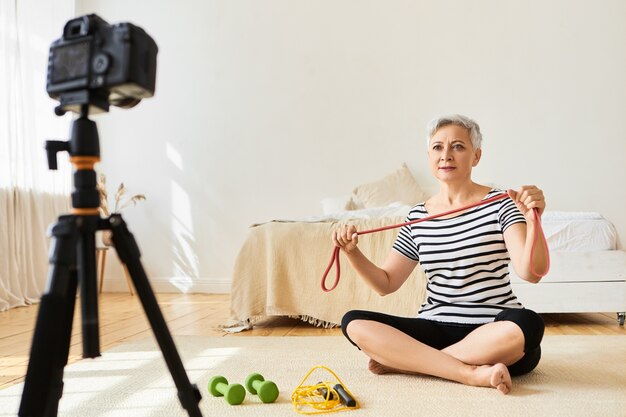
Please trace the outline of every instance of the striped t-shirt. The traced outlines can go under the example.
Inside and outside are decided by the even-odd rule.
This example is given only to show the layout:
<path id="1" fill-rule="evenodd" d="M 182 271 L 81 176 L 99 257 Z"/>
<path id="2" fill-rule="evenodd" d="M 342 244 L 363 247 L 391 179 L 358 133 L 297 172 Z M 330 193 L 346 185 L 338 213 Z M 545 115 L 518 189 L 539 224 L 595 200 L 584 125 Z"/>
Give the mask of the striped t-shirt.
<path id="1" fill-rule="evenodd" d="M 510 226 L 519 222 L 525 222 L 525 218 L 510 198 L 475 207 L 454 217 L 434 219 L 402 227 L 392 248 L 410 259 L 420 263 L 427 277 L 426 298 L 419 311 L 419 317 L 443 322 L 466 323 L 490 323 L 499 312 L 506 308 L 522 308 L 511 288 L 508 267 L 510 260 L 502 233 Z M 423 203 L 414 207 L 407 216 L 407 222 L 430 216 Z M 501 190 L 492 189 L 484 198 L 485 200 L 505 192 Z"/>

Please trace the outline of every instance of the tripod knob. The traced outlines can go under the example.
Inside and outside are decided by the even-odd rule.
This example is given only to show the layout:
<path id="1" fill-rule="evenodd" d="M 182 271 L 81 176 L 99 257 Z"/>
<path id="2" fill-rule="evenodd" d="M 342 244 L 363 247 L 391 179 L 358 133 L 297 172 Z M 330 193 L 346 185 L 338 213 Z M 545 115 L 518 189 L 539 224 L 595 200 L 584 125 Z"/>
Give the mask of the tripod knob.
<path id="1" fill-rule="evenodd" d="M 55 170 L 58 168 L 57 161 L 57 153 L 60 152 L 65 151 L 69 152 L 70 148 L 70 144 L 69 141 L 49 140 L 46 143 L 45 147 L 47 155 L 48 165 L 50 170 Z"/>

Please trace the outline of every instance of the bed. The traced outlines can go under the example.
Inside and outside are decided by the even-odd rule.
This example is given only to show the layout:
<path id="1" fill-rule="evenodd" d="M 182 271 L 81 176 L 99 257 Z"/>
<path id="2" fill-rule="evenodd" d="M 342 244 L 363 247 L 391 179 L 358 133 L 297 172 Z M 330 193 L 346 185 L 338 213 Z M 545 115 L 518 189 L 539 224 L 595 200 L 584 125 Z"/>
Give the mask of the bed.
<path id="1" fill-rule="evenodd" d="M 423 300 L 425 293 L 425 278 L 420 268 L 416 268 L 406 283 L 395 293 L 382 297 L 363 284 L 343 257 L 340 283 L 334 291 L 325 292 L 321 290 L 320 280 L 332 254 L 331 232 L 342 222 L 351 222 L 360 231 L 403 222 L 411 206 L 410 201 L 422 201 L 424 196 L 404 164 L 398 171 L 377 182 L 357 187 L 346 203 L 336 207 L 326 207 L 327 215 L 288 221 L 274 221 L 252 226 L 236 260 L 231 287 L 230 320 L 225 327 L 237 330 L 250 328 L 260 320 L 273 316 L 296 317 L 319 326 L 332 327 L 339 325 L 343 314 L 350 309 L 369 309 L 397 315 L 414 316 Z M 626 252 L 617 249 L 617 234 L 613 225 L 598 213 L 553 212 L 545 211 L 542 222 L 551 253 L 551 270 L 539 284 L 530 284 L 511 273 L 513 290 L 524 305 L 540 313 L 616 312 L 619 324 L 623 326 L 626 308 Z M 375 263 L 381 263 L 387 255 L 398 233 L 398 229 L 360 236 L 359 247 Z M 334 269 L 328 277 L 328 286 L 334 281 Z"/>
<path id="2" fill-rule="evenodd" d="M 512 283 L 514 292 L 525 306 L 541 313 L 610 312 L 616 312 L 619 324 L 624 325 L 626 305 L 626 252 L 617 249 L 617 234 L 613 225 L 598 213 L 556 212 L 546 211 L 542 221 L 544 230 L 551 252 L 551 271 L 537 286 L 521 280 L 512 270 Z"/>

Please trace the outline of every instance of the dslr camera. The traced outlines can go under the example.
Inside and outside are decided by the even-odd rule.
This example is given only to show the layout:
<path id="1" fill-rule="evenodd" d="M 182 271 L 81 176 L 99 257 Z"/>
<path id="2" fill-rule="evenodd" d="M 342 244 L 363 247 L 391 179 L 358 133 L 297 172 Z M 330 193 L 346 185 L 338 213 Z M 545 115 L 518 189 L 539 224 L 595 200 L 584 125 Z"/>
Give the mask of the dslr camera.
<path id="1" fill-rule="evenodd" d="M 62 37 L 51 44 L 48 61 L 47 82 L 47 91 L 49 96 L 59 101 L 60 105 L 54 111 L 60 116 L 69 110 L 80 114 L 88 104 L 90 112 L 107 112 L 110 105 L 126 108 L 133 107 L 144 98 L 153 96 L 155 88 L 156 74 L 156 59 L 158 48 L 154 40 L 142 29 L 130 23 L 120 23 L 111 25 L 94 13 L 73 19 L 67 22 L 64 28 Z"/>

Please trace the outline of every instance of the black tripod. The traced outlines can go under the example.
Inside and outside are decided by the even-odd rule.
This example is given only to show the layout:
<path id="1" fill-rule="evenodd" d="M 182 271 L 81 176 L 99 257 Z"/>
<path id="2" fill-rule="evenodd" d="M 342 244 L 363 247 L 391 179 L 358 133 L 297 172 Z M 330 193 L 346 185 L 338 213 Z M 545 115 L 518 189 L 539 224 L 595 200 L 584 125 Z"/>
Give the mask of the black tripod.
<path id="1" fill-rule="evenodd" d="M 179 400 L 190 417 L 202 417 L 198 404 L 201 398 L 198 388 L 190 383 L 140 260 L 139 248 L 121 216 L 117 213 L 103 220 L 98 214 L 99 196 L 96 186 L 96 174 L 93 168 L 100 158 L 98 133 L 95 122 L 88 119 L 89 105 L 82 105 L 80 117 L 72 123 L 71 139 L 67 141 L 46 141 L 49 169 L 57 169 L 56 154 L 61 151 L 69 151 L 71 163 L 75 166 L 74 181 L 75 190 L 72 194 L 72 214 L 60 216 L 57 223 L 52 227 L 53 242 L 50 253 L 50 267 L 47 287 L 41 299 L 19 413 L 20 417 L 49 417 L 57 415 L 59 401 L 63 392 L 63 372 L 68 359 L 77 288 L 80 288 L 82 324 L 83 358 L 94 358 L 100 356 L 99 326 L 95 252 L 95 235 L 97 230 L 111 230 L 113 242 L 120 259 L 127 267 L 143 307 L 177 388 Z"/>

